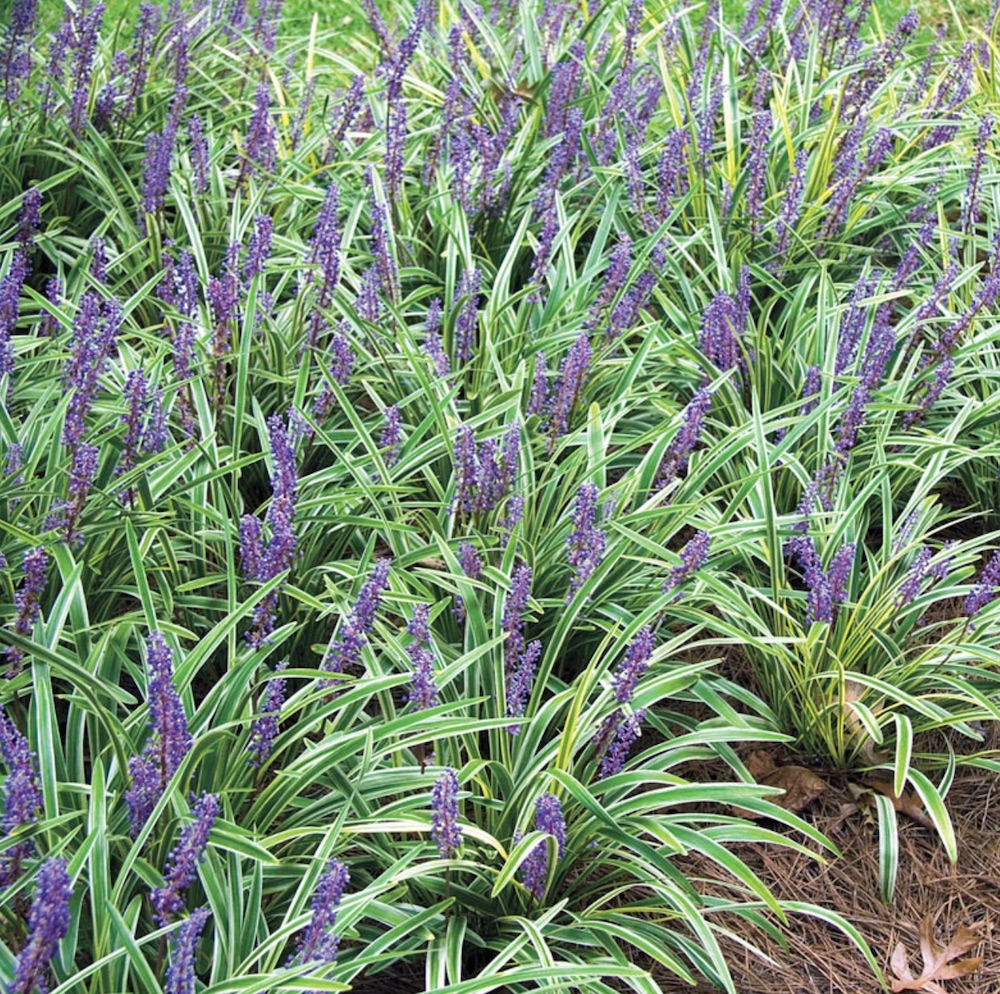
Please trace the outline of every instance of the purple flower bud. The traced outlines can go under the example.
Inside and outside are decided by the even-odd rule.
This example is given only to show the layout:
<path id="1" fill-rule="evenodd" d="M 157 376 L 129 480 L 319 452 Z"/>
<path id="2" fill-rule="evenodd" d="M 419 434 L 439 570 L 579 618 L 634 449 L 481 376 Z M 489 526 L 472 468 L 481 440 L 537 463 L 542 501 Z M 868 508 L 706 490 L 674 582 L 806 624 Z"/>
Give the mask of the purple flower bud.
<path id="1" fill-rule="evenodd" d="M 334 858 L 327 865 L 327 869 L 319 879 L 311 906 L 311 919 L 300 940 L 296 958 L 303 964 L 314 962 L 323 965 L 332 964 L 336 959 L 340 936 L 332 934 L 344 890 L 349 880 L 349 872 L 346 866 Z"/>
<path id="2" fill-rule="evenodd" d="M 676 201 L 682 198 L 687 191 L 688 153 L 690 134 L 686 128 L 676 128 L 667 133 L 663 150 L 658 164 L 657 220 L 662 224 L 676 207 Z"/>
<path id="3" fill-rule="evenodd" d="M 981 119 L 975 143 L 972 164 L 969 172 L 965 194 L 961 226 L 963 234 L 968 234 L 974 231 L 980 220 L 979 197 L 979 182 L 981 173 L 985 160 L 986 151 L 993 129 L 993 119 L 988 115 L 984 115 Z"/>
<path id="4" fill-rule="evenodd" d="M 33 991 L 47 992 L 50 965 L 68 931 L 71 920 L 69 905 L 72 895 L 72 886 L 65 858 L 50 857 L 41 864 L 36 877 L 36 885 L 28 918 L 28 940 L 18 955 L 13 980 L 8 989 L 9 994 L 29 994 Z"/>
<path id="5" fill-rule="evenodd" d="M 603 558 L 606 545 L 606 532 L 597 526 L 597 504 L 599 493 L 597 486 L 590 482 L 582 484 L 578 491 L 572 520 L 575 527 L 567 539 L 567 559 L 574 571 L 566 601 L 571 600 L 573 596 L 593 573 Z"/>
<path id="6" fill-rule="evenodd" d="M 203 929 L 210 915 L 209 908 L 203 907 L 192 912 L 175 933 L 171 946 L 171 962 L 167 970 L 165 994 L 195 994 L 195 960 L 198 943 Z"/>
<path id="7" fill-rule="evenodd" d="M 384 411 L 384 425 L 379 440 L 379 449 L 383 451 L 383 459 L 387 467 L 394 465 L 398 460 L 402 442 L 400 429 L 401 425 L 399 411 L 397 405 L 392 405 Z"/>
<path id="8" fill-rule="evenodd" d="M 409 701 L 414 703 L 416 710 L 425 710 L 438 704 L 438 690 L 433 675 L 434 659 L 429 629 L 429 616 L 430 606 L 424 602 L 415 606 L 413 616 L 407 626 L 407 632 L 413 638 L 406 650 L 411 662 L 412 670 L 412 681 Z"/>
<path id="9" fill-rule="evenodd" d="M 357 664 L 371 629 L 384 592 L 388 588 L 390 557 L 376 559 L 371 574 L 362 586 L 354 607 L 343 619 L 338 640 L 331 644 L 321 666 L 322 670 L 332 673 L 341 673 Z"/>
<path id="10" fill-rule="evenodd" d="M 872 277 L 863 275 L 856 281 L 848 306 L 840 323 L 838 335 L 838 345 L 835 366 L 835 374 L 840 375 L 846 371 L 854 361 L 858 344 L 865 328 L 867 313 L 867 302 L 876 289 L 876 280 Z"/>
<path id="11" fill-rule="evenodd" d="M 438 376 L 445 377 L 450 374 L 450 361 L 444 350 L 439 331 L 442 312 L 442 306 L 440 298 L 435 298 L 430 303 L 425 321 L 424 350 L 431 359 Z"/>
<path id="12" fill-rule="evenodd" d="M 192 807 L 193 822 L 185 826 L 176 845 L 169 855 L 164 871 L 164 886 L 151 889 L 151 901 L 154 921 L 161 927 L 168 925 L 170 917 L 185 908 L 182 893 L 197 877 L 197 867 L 204 859 L 209 836 L 219 811 L 219 801 L 217 795 L 204 792 Z"/>
<path id="13" fill-rule="evenodd" d="M 4 711 L 0 708 L 0 755 L 9 769 L 4 784 L 3 818 L 0 826 L 4 839 L 9 839 L 17 829 L 33 824 L 37 821 L 38 813 L 43 807 L 43 798 L 38 777 L 36 755 L 31 751 L 29 743 Z M 31 857 L 35 850 L 33 841 L 26 839 L 6 849 L 0 857 L 0 887 L 7 888 L 18 881 L 23 861 Z"/>
<path id="14" fill-rule="evenodd" d="M 278 732 L 285 695 L 286 677 L 276 675 L 268 681 L 259 703 L 258 713 L 254 721 L 248 748 L 250 755 L 250 765 L 256 768 L 261 767 L 270 755 Z M 275 669 L 276 674 L 282 673 L 287 667 L 287 661 L 282 661 Z"/>
<path id="15" fill-rule="evenodd" d="M 560 801 L 553 794 L 544 794 L 536 800 L 535 817 L 535 829 L 553 835 L 557 842 L 557 857 L 564 856 L 566 839 L 566 828 Z M 549 870 L 548 845 L 543 839 L 533 849 L 521 866 L 522 878 L 527 889 L 536 900 L 542 900 L 545 894 Z"/>
<path id="16" fill-rule="evenodd" d="M 449 859 L 455 855 L 461 843 L 462 828 L 458 823 L 458 795 L 460 787 L 456 773 L 453 769 L 447 768 L 436 781 L 432 791 L 431 806 L 431 837 L 438 847 L 440 858 Z"/>
<path id="17" fill-rule="evenodd" d="M 700 569 L 706 563 L 710 546 L 710 537 L 707 531 L 700 530 L 685 544 L 680 553 L 681 564 L 673 568 L 668 578 L 663 584 L 663 593 L 667 593 L 678 588 L 690 575 Z M 678 601 L 683 594 L 679 592 L 673 599 Z"/>

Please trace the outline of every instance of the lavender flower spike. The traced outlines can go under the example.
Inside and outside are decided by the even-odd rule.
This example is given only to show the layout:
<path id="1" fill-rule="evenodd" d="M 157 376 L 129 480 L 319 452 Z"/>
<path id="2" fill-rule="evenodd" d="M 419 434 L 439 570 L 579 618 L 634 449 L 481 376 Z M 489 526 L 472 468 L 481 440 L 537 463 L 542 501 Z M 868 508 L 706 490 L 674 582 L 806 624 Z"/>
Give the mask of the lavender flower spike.
<path id="1" fill-rule="evenodd" d="M 160 632 L 154 631 L 147 638 L 147 668 L 149 675 L 147 695 L 150 711 L 150 726 L 152 733 L 141 754 L 130 759 L 128 770 L 133 785 L 125 792 L 133 838 L 137 835 L 156 805 L 164 789 L 190 749 L 191 738 L 182 704 L 173 683 L 173 663 L 171 650 Z"/>
<path id="2" fill-rule="evenodd" d="M 195 994 L 195 955 L 202 930 L 209 917 L 209 908 L 203 907 L 194 911 L 175 934 L 171 949 L 171 962 L 167 972 L 165 994 Z"/>
<path id="3" fill-rule="evenodd" d="M 69 905 L 72 895 L 72 887 L 65 858 L 48 858 L 39 869 L 28 919 L 29 939 L 18 956 L 13 981 L 7 990 L 8 994 L 29 994 L 33 991 L 47 992 L 50 964 L 58 950 L 60 942 L 67 934 L 71 920 Z"/>
<path id="4" fill-rule="evenodd" d="M 462 829 L 458 822 L 458 800 L 459 784 L 457 776 L 453 769 L 447 767 L 435 783 L 432 793 L 431 836 L 437 845 L 441 859 L 448 859 L 454 856 L 461 842 Z"/>
<path id="5" fill-rule="evenodd" d="M 554 795 L 546 793 L 537 799 L 535 810 L 535 829 L 550 834 L 557 840 L 557 858 L 565 854 L 566 828 L 560 801 Z M 536 900 L 541 900 L 545 893 L 549 869 L 548 854 L 548 845 L 543 839 L 535 847 L 522 864 L 521 869 L 525 886 Z"/>
<path id="6" fill-rule="evenodd" d="M 339 639 L 331 645 L 321 665 L 322 670 L 332 673 L 340 673 L 357 664 L 378 610 L 382 595 L 387 588 L 391 558 L 385 557 L 376 560 L 371 574 L 362 586 L 354 607 L 344 618 Z M 323 686 L 330 686 L 328 681 Z"/>
<path id="7" fill-rule="evenodd" d="M 349 881 L 349 868 L 334 858 L 329 863 L 324 874 L 320 877 L 311 906 L 312 917 L 300 941 L 298 955 L 302 963 L 317 962 L 321 964 L 329 964 L 335 961 L 340 938 L 329 931 L 334 927 L 345 887 Z"/>
<path id="8" fill-rule="evenodd" d="M 36 758 L 28 742 L 4 711 L 0 708 L 0 753 L 9 772 L 4 783 L 4 808 L 1 828 L 4 839 L 9 838 L 17 828 L 36 823 L 38 811 L 43 807 L 43 799 L 38 778 Z M 7 849 L 0 857 L 0 888 L 5 888 L 15 883 L 20 876 L 22 862 L 34 853 L 34 843 L 27 839 Z"/>
<path id="9" fill-rule="evenodd" d="M 16 616 L 12 627 L 15 633 L 25 636 L 30 636 L 40 613 L 40 598 L 46 586 L 46 571 L 48 564 L 48 558 L 43 548 L 38 547 L 27 551 L 23 558 L 24 580 L 15 595 Z M 18 674 L 25 652 L 18 646 L 9 646 L 6 650 L 7 658 L 10 664 L 9 678 Z"/>
<path id="10" fill-rule="evenodd" d="M 567 558 L 574 571 L 566 601 L 571 600 L 573 596 L 593 573 L 603 559 L 606 543 L 606 532 L 597 526 L 598 509 L 597 504 L 599 492 L 596 485 L 590 482 L 582 484 L 578 491 L 573 516 L 574 529 L 567 539 Z"/>
<path id="11" fill-rule="evenodd" d="M 969 618 L 973 618 L 981 610 L 995 598 L 1000 581 L 1000 550 L 994 554 L 983 571 L 978 582 L 967 596 L 964 606 L 964 612 Z"/>
<path id="12" fill-rule="evenodd" d="M 623 703 L 630 701 L 640 678 L 647 669 L 655 647 L 655 637 L 651 626 L 646 626 L 637 633 L 630 643 L 623 658 L 611 680 L 616 701 Z"/>
<path id="13" fill-rule="evenodd" d="M 614 737 L 608 746 L 602 758 L 598 773 L 599 778 L 603 779 L 620 772 L 632 746 L 640 734 L 640 727 L 645 716 L 645 709 L 639 709 L 627 718 L 624 723 L 616 725 Z"/>
<path id="14" fill-rule="evenodd" d="M 253 726 L 248 750 L 251 754 L 250 765 L 260 768 L 272 752 L 274 740 L 277 736 L 282 708 L 284 703 L 286 678 L 277 674 L 269 681 L 261 697 L 258 714 Z M 288 666 L 287 660 L 278 664 L 275 670 L 276 674 L 282 673 Z"/>
<path id="15" fill-rule="evenodd" d="M 702 567 L 707 560 L 710 544 L 710 535 L 702 529 L 684 546 L 680 553 L 681 563 L 671 571 L 670 575 L 663 585 L 663 592 L 667 593 L 679 587 L 687 577 Z M 673 600 L 679 600 L 682 595 L 678 593 Z"/>
<path id="16" fill-rule="evenodd" d="M 184 908 L 184 900 L 180 893 L 193 882 L 197 874 L 197 865 L 203 861 L 209 835 L 219 811 L 219 801 L 217 795 L 205 793 L 195 803 L 191 812 L 194 820 L 182 830 L 179 841 L 169 855 L 164 872 L 164 886 L 152 889 L 151 900 L 154 911 L 154 919 L 159 926 L 167 925 L 171 916 Z"/>
<path id="17" fill-rule="evenodd" d="M 383 452 L 383 459 L 387 467 L 394 465 L 398 460 L 402 441 L 400 431 L 400 416 L 398 406 L 394 404 L 386 408 L 384 413 L 385 421 L 379 440 L 379 447 Z"/>
<path id="18" fill-rule="evenodd" d="M 406 630 L 413 640 L 406 650 L 412 664 L 412 682 L 409 700 L 415 704 L 417 710 L 425 710 L 438 704 L 438 689 L 435 682 L 433 672 L 434 657 L 431 645 L 429 626 L 429 604 L 422 603 L 415 606 L 412 619 L 408 622 Z"/>

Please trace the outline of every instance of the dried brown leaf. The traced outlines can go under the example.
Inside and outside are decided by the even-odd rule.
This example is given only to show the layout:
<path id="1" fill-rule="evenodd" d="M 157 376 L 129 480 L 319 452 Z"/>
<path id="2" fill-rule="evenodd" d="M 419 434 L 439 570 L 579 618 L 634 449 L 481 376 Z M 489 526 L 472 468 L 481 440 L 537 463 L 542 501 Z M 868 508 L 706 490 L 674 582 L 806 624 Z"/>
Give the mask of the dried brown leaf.
<path id="1" fill-rule="evenodd" d="M 919 797 L 914 793 L 905 791 L 903 795 L 896 795 L 891 784 L 880 781 L 869 781 L 866 785 L 889 798 L 897 812 L 905 815 L 918 824 L 929 829 L 934 829 L 934 824 L 927 814 Z"/>
<path id="2" fill-rule="evenodd" d="M 803 767 L 792 765 L 775 767 L 772 762 L 769 772 L 763 758 L 767 753 L 753 753 L 747 760 L 746 764 L 749 771 L 754 774 L 758 783 L 769 786 L 781 788 L 785 793 L 769 798 L 772 803 L 794 813 L 803 811 L 829 788 L 827 782 L 811 771 Z M 735 812 L 744 817 L 757 818 L 761 815 L 736 807 Z M 766 773 L 754 772 L 764 769 Z"/>
<path id="3" fill-rule="evenodd" d="M 927 915 L 921 923 L 919 940 L 923 967 L 921 974 L 915 977 L 909 965 L 908 953 L 903 943 L 897 945 L 891 956 L 890 966 L 896 978 L 891 981 L 891 990 L 896 994 L 909 991 L 924 992 L 928 994 L 948 994 L 938 982 L 966 975 L 976 970 L 982 964 L 982 957 L 959 958 L 972 949 L 980 940 L 981 936 L 975 928 L 959 927 L 945 947 L 938 944 L 933 935 L 933 919 Z"/>

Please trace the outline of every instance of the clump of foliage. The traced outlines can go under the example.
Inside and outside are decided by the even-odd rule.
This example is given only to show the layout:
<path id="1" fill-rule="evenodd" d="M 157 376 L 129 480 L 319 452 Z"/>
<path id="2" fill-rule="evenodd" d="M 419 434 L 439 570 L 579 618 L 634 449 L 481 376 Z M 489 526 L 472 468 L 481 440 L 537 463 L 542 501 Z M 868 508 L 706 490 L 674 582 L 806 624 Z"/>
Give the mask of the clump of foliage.
<path id="1" fill-rule="evenodd" d="M 12 991 L 264 991 L 314 983 L 343 990 L 380 971 L 415 971 L 429 991 L 657 991 L 666 976 L 734 989 L 719 940 L 735 919 L 773 936 L 789 911 L 826 916 L 878 968 L 859 933 L 830 910 L 776 901 L 733 844 L 830 845 L 747 774 L 739 748 L 776 741 L 831 768 L 889 768 L 898 794 L 910 782 L 955 858 L 945 794 L 958 763 L 995 764 L 975 743 L 998 712 L 997 361 L 1000 236 L 995 223 L 995 49 L 987 35 L 929 43 L 912 12 L 882 30 L 863 1 L 771 0 L 730 23 L 715 2 L 694 12 L 678 3 L 364 2 L 367 27 L 351 37 L 281 23 L 281 0 L 143 3 L 120 25 L 92 0 L 69 2 L 51 34 L 40 29 L 48 2 L 14 0 L 0 46 L 0 541 L 4 664 L 0 748 L 4 768 L 0 972 Z M 676 865 L 690 851 L 717 862 L 733 879 L 730 899 L 707 896 Z M 726 764 L 729 779 L 698 778 L 705 761 Z"/>

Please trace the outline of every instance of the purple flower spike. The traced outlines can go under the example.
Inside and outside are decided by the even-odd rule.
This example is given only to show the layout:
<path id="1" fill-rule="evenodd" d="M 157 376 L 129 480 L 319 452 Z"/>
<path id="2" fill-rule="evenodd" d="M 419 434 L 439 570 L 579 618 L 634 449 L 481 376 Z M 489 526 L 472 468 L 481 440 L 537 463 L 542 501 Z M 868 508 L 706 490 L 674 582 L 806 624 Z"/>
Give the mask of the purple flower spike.
<path id="1" fill-rule="evenodd" d="M 924 545 L 919 550 L 896 594 L 895 603 L 898 608 L 910 605 L 918 595 L 924 578 L 928 573 L 932 552 L 929 546 Z"/>
<path id="2" fill-rule="evenodd" d="M 979 185 L 980 177 L 985 160 L 986 151 L 993 129 L 993 119 L 988 115 L 984 115 L 981 119 L 974 148 L 973 162 L 968 176 L 962 220 L 962 230 L 965 235 L 974 231 L 980 220 L 979 193 Z"/>
<path id="3" fill-rule="evenodd" d="M 260 768 L 270 755 L 274 741 L 278 733 L 282 708 L 284 704 L 286 677 L 276 675 L 268 682 L 260 700 L 258 714 L 254 722 L 248 749 L 251 754 L 250 765 L 256 768 Z M 276 674 L 282 673 L 288 666 L 287 660 L 278 664 L 275 670 Z"/>
<path id="4" fill-rule="evenodd" d="M 553 836 L 557 843 L 557 858 L 564 856 L 566 840 L 566 827 L 561 804 L 556 796 L 546 793 L 537 799 L 535 809 L 535 829 Z M 545 894 L 549 869 L 548 854 L 548 844 L 542 839 L 521 865 L 522 877 L 526 887 L 536 900 L 541 900 Z"/>
<path id="5" fill-rule="evenodd" d="M 387 467 L 392 467 L 398 460 L 402 442 L 400 429 L 401 425 L 399 411 L 397 405 L 392 405 L 385 410 L 384 416 L 385 420 L 379 440 L 379 447 L 383 452 L 383 459 Z"/>
<path id="6" fill-rule="evenodd" d="M 704 312 L 700 337 L 700 347 L 705 356 L 721 371 L 737 368 L 745 371 L 750 355 L 744 351 L 743 337 L 747 329 L 747 301 L 742 299 L 742 291 L 735 299 L 725 292 L 720 292 L 712 300 Z"/>
<path id="7" fill-rule="evenodd" d="M 541 657 L 542 645 L 539 640 L 533 640 L 527 646 L 509 677 L 506 696 L 506 716 L 514 718 L 523 716 L 530 698 L 538 661 Z M 515 724 L 507 727 L 508 734 L 517 735 L 520 731 L 520 724 Z"/>
<path id="8" fill-rule="evenodd" d="M 141 754 L 129 759 L 128 770 L 132 783 L 126 794 L 132 837 L 137 835 L 158 802 L 169 781 L 189 751 L 192 741 L 183 707 L 173 683 L 173 666 L 172 653 L 162 634 L 154 631 L 147 638 L 148 701 L 150 712 L 149 726 L 152 732 Z"/>
<path id="9" fill-rule="evenodd" d="M 339 278 L 340 262 L 340 234 L 338 218 L 339 208 L 339 188 L 332 182 L 328 187 L 313 230 L 306 259 L 307 264 L 313 267 L 307 279 L 317 287 L 317 297 L 316 306 L 320 308 L 328 308 Z M 314 346 L 316 341 L 311 341 L 306 344 Z"/>
<path id="10" fill-rule="evenodd" d="M 194 189 L 199 194 L 205 194 L 208 188 L 209 150 L 207 140 L 204 135 L 204 127 L 201 117 L 193 113 L 189 118 L 187 128 L 191 162 L 194 168 Z"/>
<path id="11" fill-rule="evenodd" d="M 476 269 L 470 269 L 463 272 L 455 293 L 454 304 L 464 301 L 455 323 L 455 357 L 460 362 L 468 362 L 473 354 L 475 334 L 478 323 L 477 308 L 482 274 Z"/>
<path id="12" fill-rule="evenodd" d="M 505 669 L 508 676 L 512 674 L 519 662 L 525 647 L 523 631 L 524 625 L 524 616 L 531 595 L 532 569 L 525 564 L 518 564 L 512 572 L 510 589 L 505 599 L 501 628 L 505 635 Z"/>
<path id="13" fill-rule="evenodd" d="M 362 586 L 353 609 L 345 616 L 341 627 L 339 639 L 330 646 L 321 666 L 322 670 L 332 673 L 341 673 L 357 664 L 374 622 L 383 594 L 388 587 L 391 557 L 376 559 L 371 573 Z M 329 686 L 330 682 L 326 681 L 323 686 Z"/>
<path id="14" fill-rule="evenodd" d="M 9 104 L 14 104 L 20 97 L 22 84 L 29 78 L 31 71 L 31 43 L 36 31 L 37 9 L 37 0 L 14 0 L 13 6 L 0 49 L 0 81 L 3 85 L 4 100 Z"/>
<path id="15" fill-rule="evenodd" d="M 38 547 L 24 552 L 23 561 L 24 576 L 20 587 L 15 594 L 16 615 L 12 628 L 15 633 L 27 637 L 31 635 L 40 612 L 40 599 L 46 585 L 46 573 L 49 559 L 43 548 Z M 18 646 L 10 646 L 5 649 L 9 665 L 7 676 L 12 678 L 20 672 L 24 651 Z"/>
<path id="16" fill-rule="evenodd" d="M 630 643 L 623 658 L 612 677 L 611 681 L 616 701 L 626 703 L 630 701 L 640 678 L 648 668 L 655 646 L 655 636 L 651 627 L 646 626 L 637 633 Z"/>
<path id="17" fill-rule="evenodd" d="M 450 374 L 450 361 L 444 349 L 439 332 L 442 313 L 442 306 L 440 298 L 436 298 L 431 301 L 427 312 L 425 324 L 424 349 L 433 362 L 437 375 L 443 378 Z"/>
<path id="18" fill-rule="evenodd" d="M 253 277 L 263 272 L 266 264 L 271 255 L 273 239 L 273 219 L 267 214 L 257 214 L 254 219 L 254 227 L 247 246 L 246 260 L 244 266 L 244 282 L 249 283 Z"/>
<path id="19" fill-rule="evenodd" d="M 263 80 L 258 84 L 255 96 L 254 110 L 249 124 L 244 147 L 244 159 L 240 170 L 239 184 L 252 175 L 255 169 L 265 174 L 273 172 L 277 162 L 277 131 L 271 115 L 271 98 L 269 84 Z"/>
<path id="20" fill-rule="evenodd" d="M 592 574 L 603 559 L 606 543 L 606 531 L 597 527 L 598 511 L 598 487 L 592 483 L 584 483 L 578 490 L 573 517 L 574 529 L 567 539 L 567 559 L 574 571 L 567 598 L 568 602 Z"/>
<path id="21" fill-rule="evenodd" d="M 549 436 L 548 449 L 554 448 L 555 439 L 568 432 L 569 418 L 574 406 L 581 397 L 589 373 L 592 351 L 588 333 L 581 332 L 563 362 L 560 375 L 550 407 L 547 429 Z"/>
<path id="22" fill-rule="evenodd" d="M 640 727 L 645 717 L 645 709 L 639 709 L 632 714 L 623 722 L 616 726 L 614 736 L 603 755 L 598 772 L 599 778 L 603 779 L 614 775 L 621 771 L 627 758 L 632 746 L 640 734 Z"/>
<path id="23" fill-rule="evenodd" d="M 19 828 L 33 824 L 37 821 L 38 813 L 43 807 L 43 798 L 38 777 L 36 758 L 28 742 L 4 711 L 0 708 L 0 755 L 8 769 L 4 785 L 3 817 L 0 826 L 4 838 L 8 839 Z M 35 850 L 34 842 L 26 839 L 5 850 L 0 857 L 0 888 L 9 887 L 20 878 L 23 861 L 31 857 Z"/>
<path id="24" fill-rule="evenodd" d="M 46 859 L 38 870 L 35 889 L 28 918 L 28 941 L 17 957 L 13 981 L 7 990 L 9 994 L 29 994 L 33 991 L 47 992 L 50 965 L 58 950 L 60 942 L 67 934 L 71 920 L 69 904 L 72 897 L 72 887 L 65 858 L 53 858 Z"/>
<path id="25" fill-rule="evenodd" d="M 689 457 L 699 442 L 705 418 L 711 407 L 711 396 L 707 388 L 701 387 L 694 395 L 682 413 L 681 424 L 675 437 L 666 451 L 661 461 L 654 486 L 658 491 L 671 486 L 678 477 L 686 471 Z"/>
<path id="26" fill-rule="evenodd" d="M 178 842 L 168 857 L 164 873 L 164 886 L 151 890 L 151 901 L 154 911 L 153 920 L 161 927 L 169 924 L 170 917 L 185 908 L 182 893 L 197 877 L 197 867 L 204 859 L 209 836 L 219 811 L 218 795 L 204 793 L 195 803 L 192 809 L 193 822 L 185 826 Z"/>
<path id="27" fill-rule="evenodd" d="M 967 596 L 964 606 L 964 612 L 969 618 L 973 618 L 995 598 L 1000 581 L 1000 551 L 997 551 L 992 557 L 983 571 L 977 583 Z"/>
<path id="28" fill-rule="evenodd" d="M 458 549 L 460 566 L 464 574 L 471 579 L 478 579 L 482 571 L 482 564 L 475 546 L 468 542 L 460 542 Z"/>
<path id="29" fill-rule="evenodd" d="M 203 929 L 210 915 L 208 908 L 203 907 L 194 911 L 184 922 L 175 934 L 171 947 L 171 961 L 167 971 L 165 994 L 195 994 L 195 960 L 198 943 Z"/>
<path id="30" fill-rule="evenodd" d="M 332 964 L 336 958 L 340 938 L 330 932 L 336 921 L 338 910 L 349 879 L 348 867 L 334 858 L 328 863 L 327 868 L 318 882 L 311 906 L 311 919 L 300 940 L 297 956 L 302 964 L 314 962 L 324 965 Z"/>
<path id="31" fill-rule="evenodd" d="M 545 355 L 540 352 L 535 355 L 534 371 L 531 394 L 527 408 L 527 415 L 542 415 L 548 407 L 548 400 L 547 369 Z"/>
<path id="32" fill-rule="evenodd" d="M 422 603 L 415 606 L 413 616 L 407 625 L 407 633 L 413 638 L 406 650 L 411 662 L 412 670 L 412 679 L 409 701 L 414 704 L 416 710 L 425 710 L 438 704 L 438 689 L 434 679 L 434 657 L 429 629 L 429 604 Z"/>
<path id="33" fill-rule="evenodd" d="M 458 795 L 460 787 L 456 773 L 453 769 L 447 768 L 436 781 L 432 791 L 431 806 L 431 837 L 438 847 L 440 858 L 445 859 L 453 858 L 461 843 L 462 828 L 458 823 Z"/>
<path id="34" fill-rule="evenodd" d="M 672 569 L 670 575 L 663 585 L 663 593 L 667 593 L 680 587 L 687 578 L 706 564 L 711 541 L 708 532 L 700 530 L 695 535 L 682 549 L 680 553 L 681 563 Z M 679 592 L 672 600 L 676 601 L 681 598 L 683 592 Z"/>

